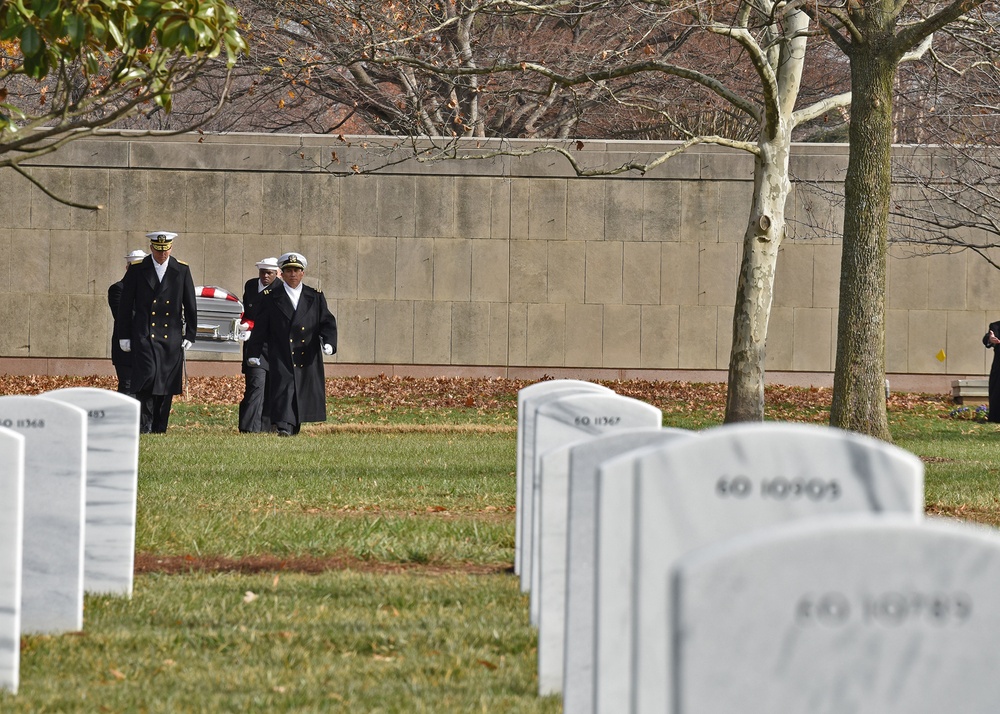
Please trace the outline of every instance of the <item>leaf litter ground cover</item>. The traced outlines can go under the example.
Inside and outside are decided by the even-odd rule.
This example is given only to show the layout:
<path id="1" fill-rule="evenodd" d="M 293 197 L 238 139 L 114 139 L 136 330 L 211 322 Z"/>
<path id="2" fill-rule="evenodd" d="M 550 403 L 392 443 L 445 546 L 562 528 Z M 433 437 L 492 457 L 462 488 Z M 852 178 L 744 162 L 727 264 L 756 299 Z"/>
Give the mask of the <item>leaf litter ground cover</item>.
<path id="1" fill-rule="evenodd" d="M 327 380 L 329 422 L 305 427 L 302 436 L 290 440 L 236 433 L 236 410 L 244 382 L 238 378 L 191 378 L 187 395 L 176 399 L 169 434 L 144 436 L 141 444 L 136 596 L 132 601 L 88 596 L 83 634 L 58 637 L 23 637 L 22 692 L 17 698 L 0 695 L 1 711 L 243 711 L 259 707 L 277 711 L 559 711 L 558 700 L 536 698 L 534 634 L 526 622 L 527 604 L 512 578 L 516 393 L 528 382 L 498 379 L 349 378 Z M 993 524 L 1000 522 L 1000 431 L 993 425 L 948 418 L 953 405 L 942 395 L 893 394 L 888 405 L 895 443 L 920 455 L 927 467 L 928 513 Z M 665 425 L 703 430 L 723 421 L 724 385 L 622 381 L 604 383 L 616 391 L 662 408 Z M 823 424 L 828 421 L 830 389 L 767 388 L 767 418 Z M 110 378 L 2 377 L 0 392 L 34 394 L 65 386 L 115 387 Z"/>

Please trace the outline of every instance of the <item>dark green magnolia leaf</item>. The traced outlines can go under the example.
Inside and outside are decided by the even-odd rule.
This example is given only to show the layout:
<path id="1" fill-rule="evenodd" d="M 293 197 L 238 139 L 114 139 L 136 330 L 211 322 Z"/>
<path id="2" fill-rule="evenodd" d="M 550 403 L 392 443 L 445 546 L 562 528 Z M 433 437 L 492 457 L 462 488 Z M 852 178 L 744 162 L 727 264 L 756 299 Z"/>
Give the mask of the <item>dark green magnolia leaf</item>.
<path id="1" fill-rule="evenodd" d="M 65 21 L 65 25 L 66 33 L 74 47 L 78 47 L 82 45 L 86 38 L 86 24 L 80 16 L 76 15 L 70 15 Z"/>
<path id="2" fill-rule="evenodd" d="M 162 24 L 157 33 L 158 39 L 161 46 L 171 48 L 176 47 L 178 43 L 178 37 L 181 27 L 185 25 L 180 21 L 172 18 Z"/>
<path id="3" fill-rule="evenodd" d="M 124 44 L 124 40 L 120 31 L 116 24 L 110 19 L 106 25 L 115 45 L 119 47 Z"/>
<path id="4" fill-rule="evenodd" d="M 90 15 L 89 22 L 92 34 L 98 38 L 103 38 L 106 32 L 106 28 L 104 23 L 100 17 L 96 15 Z"/>
<path id="5" fill-rule="evenodd" d="M 43 46 L 40 35 L 33 25 L 26 25 L 20 35 L 22 54 L 27 58 L 34 57 L 40 53 Z"/>
<path id="6" fill-rule="evenodd" d="M 139 48 L 144 48 L 148 46 L 150 42 L 151 32 L 151 28 L 148 24 L 142 23 L 133 27 L 128 34 L 129 43 L 134 47 Z"/>
<path id="7" fill-rule="evenodd" d="M 42 79 L 47 75 L 49 67 L 49 59 L 47 54 L 42 51 L 30 56 L 25 56 L 24 67 L 24 71 L 27 76 L 36 79 Z"/>
<path id="8" fill-rule="evenodd" d="M 20 17 L 15 14 L 12 19 L 11 14 L 13 13 L 8 12 L 5 25 L 0 31 L 0 40 L 8 40 L 19 36 L 24 27 L 23 22 L 20 21 Z"/>
<path id="9" fill-rule="evenodd" d="M 247 46 L 244 39 L 236 29 L 230 29 L 225 32 L 224 36 L 227 47 L 230 47 L 235 50 L 246 50 Z"/>
<path id="10" fill-rule="evenodd" d="M 59 5 L 59 0 L 33 0 L 32 7 L 37 14 L 39 18 L 44 19 L 57 9 Z"/>
<path id="11" fill-rule="evenodd" d="M 135 16 L 146 18 L 154 18 L 161 12 L 161 4 L 147 0 L 139 4 L 135 11 Z"/>
<path id="12" fill-rule="evenodd" d="M 216 42 L 211 29 L 203 22 L 197 19 L 191 19 L 188 23 L 195 35 L 198 47 L 202 48 L 211 46 Z"/>
<path id="13" fill-rule="evenodd" d="M 186 23 L 180 27 L 178 33 L 179 43 L 186 51 L 191 52 L 197 51 L 197 35 L 190 25 Z"/>

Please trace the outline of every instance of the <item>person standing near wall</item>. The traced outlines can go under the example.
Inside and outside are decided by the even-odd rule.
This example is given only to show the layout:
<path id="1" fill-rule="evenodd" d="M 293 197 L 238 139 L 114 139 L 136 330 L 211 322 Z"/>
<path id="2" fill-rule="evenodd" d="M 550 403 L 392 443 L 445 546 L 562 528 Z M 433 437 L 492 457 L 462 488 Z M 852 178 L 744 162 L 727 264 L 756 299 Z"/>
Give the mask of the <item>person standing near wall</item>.
<path id="1" fill-rule="evenodd" d="M 108 302 L 113 318 L 113 326 L 111 344 L 111 352 L 112 362 L 115 368 L 118 381 L 117 392 L 131 396 L 135 396 L 130 387 L 130 379 L 132 364 L 132 354 L 121 351 L 120 340 L 123 336 L 120 332 L 117 313 L 123 287 L 124 275 L 122 279 L 112 284 L 108 289 Z M 143 250 L 134 250 L 125 256 L 125 269 L 126 273 L 131 266 L 140 263 L 147 255 Z"/>
<path id="2" fill-rule="evenodd" d="M 988 422 L 1000 423 L 1000 351 L 997 347 L 1000 342 L 1000 321 L 990 323 L 987 334 L 983 337 L 983 344 L 989 349 L 995 350 L 989 377 L 988 390 L 988 399 L 989 405 Z"/>
<path id="3" fill-rule="evenodd" d="M 239 417 L 238 428 L 241 433 L 253 433 L 270 431 L 271 425 L 269 409 L 265 409 L 265 404 L 269 404 L 270 385 L 267 343 L 262 348 L 259 358 L 259 366 L 249 366 L 246 361 L 246 348 L 244 344 L 244 360 L 242 371 L 245 377 L 245 391 L 239 406 Z M 279 266 L 275 257 L 268 257 L 257 263 L 258 277 L 246 282 L 242 299 L 244 312 L 241 326 L 241 338 L 252 333 L 264 291 L 275 282 Z"/>
<path id="4" fill-rule="evenodd" d="M 247 366 L 260 366 L 263 348 L 266 344 L 271 383 L 270 410 L 271 423 L 280 437 L 299 433 L 302 422 L 326 421 L 325 374 L 323 356 L 335 354 L 337 343 L 337 327 L 335 317 L 330 313 L 323 293 L 302 283 L 308 261 L 300 253 L 284 253 L 278 260 L 281 271 L 281 280 L 265 290 L 246 349 Z"/>
<path id="5" fill-rule="evenodd" d="M 197 325 L 197 310 L 193 280 L 188 265 L 169 256 L 177 233 L 158 231 L 147 234 L 152 253 L 126 272 L 117 317 L 121 332 L 120 346 L 124 352 L 131 352 L 133 357 L 131 388 L 141 402 L 140 429 L 141 433 L 166 433 L 173 394 L 181 394 L 183 387 L 184 352 L 191 347 L 196 337 Z"/>

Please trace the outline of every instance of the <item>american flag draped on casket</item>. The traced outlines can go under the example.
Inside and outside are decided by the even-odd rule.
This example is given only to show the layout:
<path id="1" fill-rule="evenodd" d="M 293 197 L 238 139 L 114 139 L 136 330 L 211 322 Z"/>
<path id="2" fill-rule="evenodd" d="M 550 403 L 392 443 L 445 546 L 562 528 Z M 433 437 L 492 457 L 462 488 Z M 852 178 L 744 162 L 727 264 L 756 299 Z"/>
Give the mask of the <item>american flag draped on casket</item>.
<path id="1" fill-rule="evenodd" d="M 198 325 L 197 323 L 197 338 L 190 350 L 197 351 L 226 352 L 240 353 L 242 344 L 238 341 L 239 325 L 243 311 L 243 304 L 236 296 L 222 288 L 213 286 L 195 286 Z"/>

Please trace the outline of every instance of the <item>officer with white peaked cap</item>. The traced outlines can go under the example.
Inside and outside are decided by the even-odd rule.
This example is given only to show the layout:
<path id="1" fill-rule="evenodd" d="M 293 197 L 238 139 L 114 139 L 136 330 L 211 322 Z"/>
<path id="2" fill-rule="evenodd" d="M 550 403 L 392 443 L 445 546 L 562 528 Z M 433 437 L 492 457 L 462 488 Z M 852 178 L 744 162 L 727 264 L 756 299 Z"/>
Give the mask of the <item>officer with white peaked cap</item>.
<path id="1" fill-rule="evenodd" d="M 266 344 L 271 385 L 270 414 L 272 426 L 279 436 L 290 436 L 299 432 L 302 422 L 326 421 L 325 377 L 323 355 L 334 355 L 337 345 L 337 319 L 330 313 L 323 292 L 301 283 L 309 261 L 299 252 L 288 252 L 279 257 L 277 262 L 281 270 L 281 281 L 265 289 L 246 351 L 248 367 L 259 365 Z"/>
<path id="2" fill-rule="evenodd" d="M 244 361 L 241 369 L 245 379 L 245 391 L 239 406 L 238 428 L 241 433 L 269 432 L 271 427 L 269 406 L 270 384 L 267 346 L 265 343 L 259 356 L 259 365 L 248 365 L 246 361 L 246 348 L 244 344 Z M 276 257 L 268 257 L 256 263 L 258 277 L 252 278 L 245 283 L 242 301 L 244 310 L 241 325 L 240 339 L 245 340 L 251 336 L 264 291 L 276 281 L 279 268 Z"/>
<path id="3" fill-rule="evenodd" d="M 117 316 L 117 312 L 122 292 L 124 277 L 108 287 L 108 302 L 114 319 L 111 344 L 111 356 L 118 381 L 117 391 L 128 395 L 135 396 L 130 386 L 130 379 L 132 364 L 132 355 L 122 350 L 120 344 L 121 335 Z M 130 252 L 124 256 L 126 273 L 131 266 L 142 261 L 147 255 L 143 250 L 138 249 Z"/>
<path id="4" fill-rule="evenodd" d="M 170 256 L 176 233 L 168 231 L 156 231 L 146 234 L 152 253 L 126 272 L 117 317 L 120 327 L 120 345 L 123 351 L 133 353 L 131 388 L 141 403 L 140 431 L 144 433 L 162 433 L 166 431 L 173 395 L 182 393 L 184 360 L 183 353 L 195 342 L 197 327 L 197 308 L 191 271 L 187 264 Z"/>

